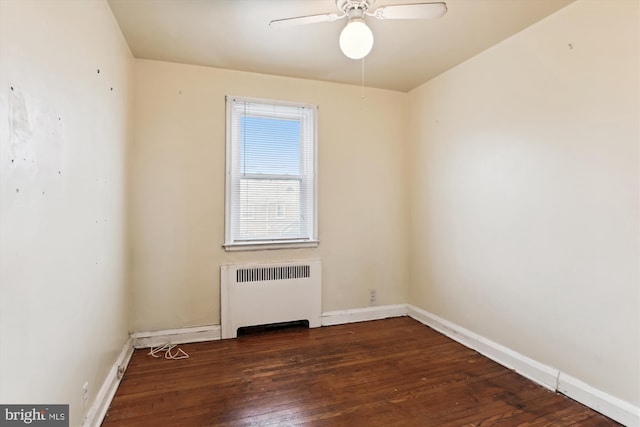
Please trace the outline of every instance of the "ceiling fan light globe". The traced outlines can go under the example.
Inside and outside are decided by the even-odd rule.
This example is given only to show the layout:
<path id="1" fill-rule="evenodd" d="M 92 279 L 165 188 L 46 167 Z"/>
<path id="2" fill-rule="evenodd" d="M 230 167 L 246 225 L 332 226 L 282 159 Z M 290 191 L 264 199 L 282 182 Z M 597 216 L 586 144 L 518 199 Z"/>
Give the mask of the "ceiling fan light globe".
<path id="1" fill-rule="evenodd" d="M 355 60 L 364 58 L 369 54 L 372 49 L 374 42 L 373 34 L 369 27 L 361 20 L 351 20 L 345 27 L 340 34 L 339 43 L 342 52 L 348 57 Z"/>

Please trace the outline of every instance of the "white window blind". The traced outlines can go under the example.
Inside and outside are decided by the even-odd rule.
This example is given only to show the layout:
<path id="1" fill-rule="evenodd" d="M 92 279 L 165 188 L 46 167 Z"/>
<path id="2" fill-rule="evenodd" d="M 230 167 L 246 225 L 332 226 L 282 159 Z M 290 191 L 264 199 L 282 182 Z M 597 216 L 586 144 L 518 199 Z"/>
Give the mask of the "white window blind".
<path id="1" fill-rule="evenodd" d="M 299 243 L 317 244 L 316 197 L 316 106 L 275 101 L 233 97 L 227 97 L 227 127 L 226 226 L 225 247 L 232 250 L 253 245 L 289 245 Z"/>

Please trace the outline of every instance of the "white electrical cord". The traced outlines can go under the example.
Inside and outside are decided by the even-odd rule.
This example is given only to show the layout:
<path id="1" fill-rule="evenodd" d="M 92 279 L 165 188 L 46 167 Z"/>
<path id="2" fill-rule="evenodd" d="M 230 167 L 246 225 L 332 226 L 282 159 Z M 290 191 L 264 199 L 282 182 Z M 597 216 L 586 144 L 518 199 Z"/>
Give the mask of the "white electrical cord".
<path id="1" fill-rule="evenodd" d="M 171 344 L 169 338 L 164 337 L 160 339 L 164 342 L 154 345 L 152 345 L 148 354 L 156 358 L 162 357 L 160 353 L 164 352 L 164 358 L 166 359 L 177 360 L 189 358 L 189 356 L 186 352 L 179 348 L 175 344 Z M 175 352 L 172 350 L 176 349 Z"/>

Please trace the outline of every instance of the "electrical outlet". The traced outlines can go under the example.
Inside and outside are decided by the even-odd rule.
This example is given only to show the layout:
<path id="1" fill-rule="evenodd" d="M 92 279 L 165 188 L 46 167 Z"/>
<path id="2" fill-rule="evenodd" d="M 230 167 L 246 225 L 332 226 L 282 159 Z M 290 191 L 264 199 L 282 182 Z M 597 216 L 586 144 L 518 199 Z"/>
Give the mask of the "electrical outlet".
<path id="1" fill-rule="evenodd" d="M 374 289 L 370 289 L 369 294 L 369 302 L 372 303 L 376 302 L 376 290 Z"/>
<path id="2" fill-rule="evenodd" d="M 83 412 L 85 412 L 87 408 L 88 404 L 89 397 L 88 386 L 90 385 L 86 381 L 82 387 L 82 404 Z"/>

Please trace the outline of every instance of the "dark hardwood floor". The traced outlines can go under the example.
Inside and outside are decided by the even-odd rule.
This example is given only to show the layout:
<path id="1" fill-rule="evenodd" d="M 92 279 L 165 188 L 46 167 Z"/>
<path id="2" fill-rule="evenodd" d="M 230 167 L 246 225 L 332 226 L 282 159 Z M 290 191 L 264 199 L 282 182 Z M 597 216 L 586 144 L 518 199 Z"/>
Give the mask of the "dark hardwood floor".
<path id="1" fill-rule="evenodd" d="M 149 350 L 137 350 L 134 355 L 103 423 L 104 427 L 123 426 L 401 426 L 619 426 L 606 417 L 565 397 L 547 390 L 410 318 L 402 317 L 390 319 L 320 328 L 269 332 L 228 340 L 180 345 L 191 357 L 183 360 L 155 359 L 147 354 Z"/>

